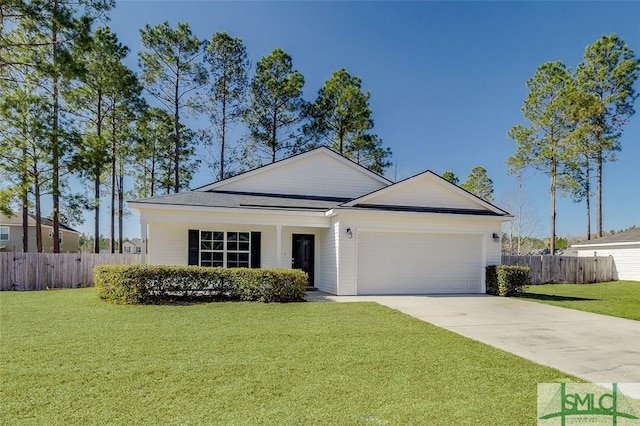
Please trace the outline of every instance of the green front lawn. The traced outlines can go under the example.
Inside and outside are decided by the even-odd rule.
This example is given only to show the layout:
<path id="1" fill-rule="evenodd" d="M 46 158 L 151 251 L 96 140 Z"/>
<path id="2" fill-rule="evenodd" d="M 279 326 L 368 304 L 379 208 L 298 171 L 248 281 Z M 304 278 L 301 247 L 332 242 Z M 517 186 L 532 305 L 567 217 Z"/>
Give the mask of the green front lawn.
<path id="1" fill-rule="evenodd" d="M 521 294 L 520 297 L 562 307 L 636 320 L 640 320 L 640 282 L 634 281 L 617 281 L 612 282 L 593 284 L 562 284 L 532 285 L 527 287 L 526 293 Z"/>
<path id="2" fill-rule="evenodd" d="M 213 424 L 236 425 L 306 424 L 363 425 L 376 424 L 457 425 L 468 424 L 495 425 L 536 424 L 536 383 L 577 380 L 556 370 L 533 363 L 373 303 L 318 303 L 272 304 L 236 302 L 173 306 L 119 306 L 98 300 L 94 288 L 23 293 L 0 292 L 0 424 Z"/>

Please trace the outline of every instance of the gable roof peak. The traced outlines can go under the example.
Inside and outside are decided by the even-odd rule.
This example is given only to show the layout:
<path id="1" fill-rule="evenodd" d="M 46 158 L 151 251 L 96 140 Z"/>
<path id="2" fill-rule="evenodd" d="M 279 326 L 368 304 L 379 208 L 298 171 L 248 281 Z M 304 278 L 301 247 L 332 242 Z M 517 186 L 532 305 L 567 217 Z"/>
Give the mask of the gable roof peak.
<path id="1" fill-rule="evenodd" d="M 399 190 L 415 181 L 426 177 L 435 180 L 441 184 L 448 187 L 454 192 L 472 202 L 480 205 L 487 210 L 502 216 L 510 217 L 511 215 L 506 211 L 473 194 L 457 185 L 445 179 L 427 168 L 427 170 L 399 181 L 388 186 L 369 193 L 340 205 L 346 207 L 352 207 L 366 202 L 389 193 Z M 441 208 L 446 206 L 437 206 Z"/>
<path id="2" fill-rule="evenodd" d="M 385 185 L 391 185 L 392 181 L 370 170 L 324 145 L 323 145 L 276 161 L 233 176 L 204 185 L 194 189 L 194 191 L 209 191 L 231 183 L 236 182 L 262 172 L 278 168 L 303 159 L 318 155 L 328 155 L 337 160 Z"/>

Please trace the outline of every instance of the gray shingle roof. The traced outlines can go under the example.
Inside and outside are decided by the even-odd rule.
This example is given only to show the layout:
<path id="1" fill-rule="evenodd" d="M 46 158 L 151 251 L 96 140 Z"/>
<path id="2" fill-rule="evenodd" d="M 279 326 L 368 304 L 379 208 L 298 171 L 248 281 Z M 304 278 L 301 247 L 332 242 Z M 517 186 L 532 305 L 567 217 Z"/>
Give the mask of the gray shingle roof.
<path id="1" fill-rule="evenodd" d="M 45 226 L 48 226 L 53 227 L 53 220 L 49 218 L 42 217 L 41 220 L 41 224 Z M 80 232 L 72 228 L 61 223 L 59 223 L 59 228 L 67 231 L 79 233 Z M 29 214 L 29 216 L 31 216 L 35 221 L 35 215 L 33 214 Z"/>
<path id="2" fill-rule="evenodd" d="M 623 232 L 611 235 L 606 236 L 599 238 L 580 242 L 573 245 L 594 245 L 615 243 L 636 242 L 640 242 L 640 228 L 634 228 Z"/>
<path id="3" fill-rule="evenodd" d="M 145 204 L 175 205 L 209 207 L 219 208 L 278 209 L 304 211 L 316 211 L 320 212 L 329 210 L 333 208 L 342 208 L 342 204 L 352 200 L 348 198 L 281 194 L 256 193 L 216 190 L 208 191 L 195 191 L 159 196 L 131 201 L 132 203 Z M 501 216 L 501 215 L 487 210 L 435 207 L 399 206 L 389 205 L 359 204 L 348 208 L 356 210 L 361 209 L 385 211 L 397 211 L 431 213 L 440 213 L 492 216 Z"/>
<path id="4" fill-rule="evenodd" d="M 22 226 L 22 211 L 14 212 L 13 216 L 8 217 L 0 213 L 0 223 L 15 226 Z M 41 217 L 41 225 L 44 226 L 53 227 L 53 222 L 51 218 Z M 68 231 L 80 234 L 80 232 L 62 223 L 59 223 L 59 229 Z M 36 214 L 28 213 L 29 218 L 28 223 L 29 226 L 35 226 L 36 222 Z"/>
<path id="5" fill-rule="evenodd" d="M 233 208 L 262 208 L 298 210 L 325 211 L 349 200 L 344 198 L 279 194 L 254 193 L 214 190 L 212 191 L 193 191 L 154 197 L 144 199 L 134 200 L 133 203 L 148 204 L 178 205 L 208 207 Z"/>

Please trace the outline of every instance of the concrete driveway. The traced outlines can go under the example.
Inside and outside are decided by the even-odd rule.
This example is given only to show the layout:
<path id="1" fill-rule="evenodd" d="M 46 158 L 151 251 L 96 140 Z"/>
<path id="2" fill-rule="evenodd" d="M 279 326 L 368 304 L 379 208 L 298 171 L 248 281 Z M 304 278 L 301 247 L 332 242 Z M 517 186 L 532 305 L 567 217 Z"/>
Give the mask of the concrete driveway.
<path id="1" fill-rule="evenodd" d="M 446 329 L 541 364 L 552 367 L 594 383 L 640 383 L 640 321 L 635 321 L 552 306 L 524 300 L 483 295 L 387 296 L 334 296 L 322 293 L 309 293 L 308 299 L 312 301 L 331 301 L 342 302 L 373 301 Z M 640 385 L 635 387 L 628 395 L 640 398 Z"/>

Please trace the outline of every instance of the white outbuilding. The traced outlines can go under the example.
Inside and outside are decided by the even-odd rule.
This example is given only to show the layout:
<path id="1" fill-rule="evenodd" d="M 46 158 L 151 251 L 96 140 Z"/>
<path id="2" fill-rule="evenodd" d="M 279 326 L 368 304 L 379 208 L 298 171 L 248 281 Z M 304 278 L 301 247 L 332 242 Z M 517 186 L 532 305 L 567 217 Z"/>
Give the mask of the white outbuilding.
<path id="1" fill-rule="evenodd" d="M 572 245 L 572 249 L 576 250 L 579 257 L 600 256 L 613 256 L 615 267 L 615 271 L 614 275 L 620 280 L 629 280 L 640 281 L 640 228 L 633 228 L 623 232 L 587 241 Z"/>

